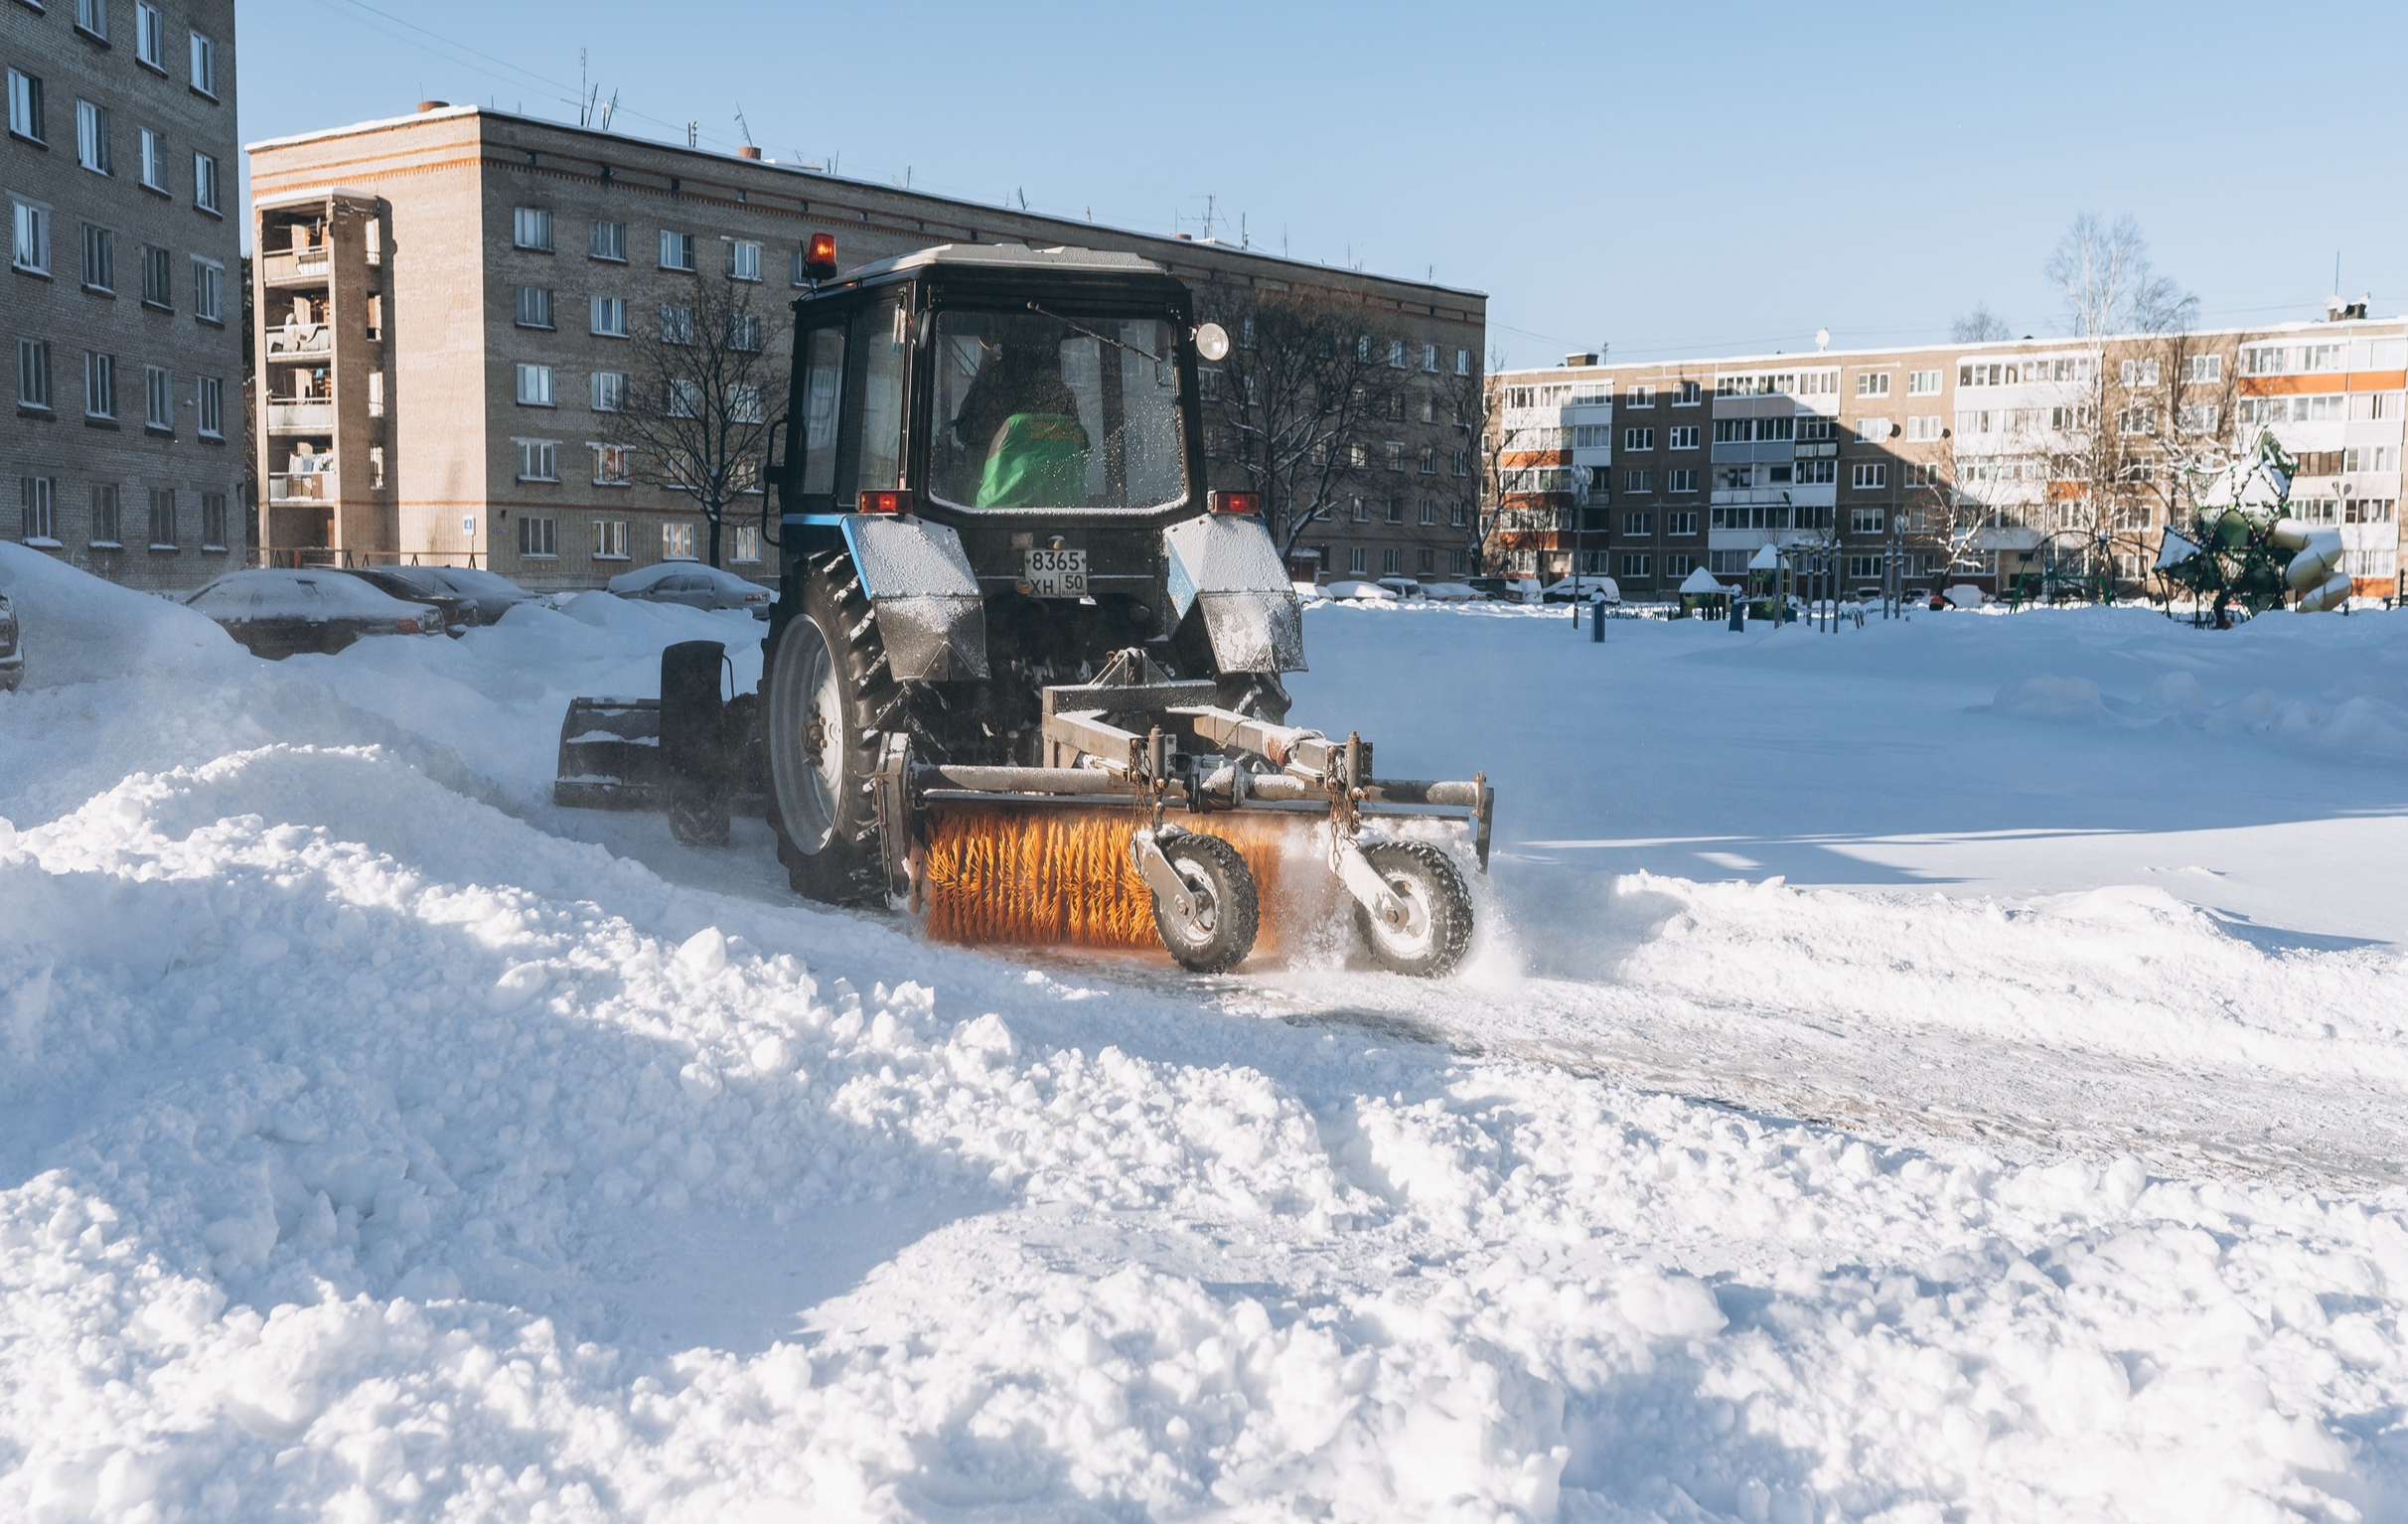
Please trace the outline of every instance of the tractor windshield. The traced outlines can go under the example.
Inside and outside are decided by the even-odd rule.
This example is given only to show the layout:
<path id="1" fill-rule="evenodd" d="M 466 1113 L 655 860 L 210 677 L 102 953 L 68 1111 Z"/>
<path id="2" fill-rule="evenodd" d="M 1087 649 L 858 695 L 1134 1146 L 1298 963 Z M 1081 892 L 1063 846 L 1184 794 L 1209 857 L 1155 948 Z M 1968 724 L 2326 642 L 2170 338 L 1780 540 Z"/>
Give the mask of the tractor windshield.
<path id="1" fill-rule="evenodd" d="M 1063 316 L 1032 310 L 1004 313 L 947 310 L 937 316 L 933 354 L 935 381 L 928 491 L 937 502 L 968 509 L 1151 509 L 1177 504 L 1187 492 L 1170 324 L 1157 318 Z"/>

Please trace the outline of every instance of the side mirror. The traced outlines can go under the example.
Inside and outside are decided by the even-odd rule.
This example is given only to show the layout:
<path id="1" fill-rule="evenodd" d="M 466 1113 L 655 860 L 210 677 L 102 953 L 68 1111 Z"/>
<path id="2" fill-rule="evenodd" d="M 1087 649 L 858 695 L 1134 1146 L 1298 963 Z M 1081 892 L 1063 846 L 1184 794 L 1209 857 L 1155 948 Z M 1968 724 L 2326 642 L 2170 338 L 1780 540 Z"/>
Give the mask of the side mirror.
<path id="1" fill-rule="evenodd" d="M 1199 358 L 1208 363 L 1218 363 L 1226 357 L 1230 350 L 1230 341 L 1226 332 L 1218 323 L 1207 322 L 1197 327 L 1193 332 L 1193 339 Z"/>

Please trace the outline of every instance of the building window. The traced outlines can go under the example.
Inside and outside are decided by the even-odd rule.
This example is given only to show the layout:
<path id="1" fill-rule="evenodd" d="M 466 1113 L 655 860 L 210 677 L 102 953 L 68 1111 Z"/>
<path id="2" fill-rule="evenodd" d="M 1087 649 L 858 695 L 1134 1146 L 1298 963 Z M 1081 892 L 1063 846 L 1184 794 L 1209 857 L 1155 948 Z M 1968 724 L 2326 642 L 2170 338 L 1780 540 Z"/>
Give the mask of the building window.
<path id="1" fill-rule="evenodd" d="M 594 457 L 592 482 L 598 486 L 629 486 L 628 449 L 623 445 L 595 443 L 590 446 Z"/>
<path id="2" fill-rule="evenodd" d="M 1666 471 L 1666 491 L 1675 495 L 1694 494 L 1698 491 L 1696 468 L 1677 468 Z"/>
<path id="3" fill-rule="evenodd" d="M 78 100 L 76 108 L 77 118 L 77 162 L 84 169 L 102 175 L 110 175 L 109 110 L 92 102 Z"/>
<path id="4" fill-rule="evenodd" d="M 552 367 L 543 365 L 521 363 L 516 366 L 517 391 L 516 398 L 519 404 L 532 406 L 554 406 L 554 376 Z"/>
<path id="5" fill-rule="evenodd" d="M 1830 485 L 1835 483 L 1837 461 L 1825 460 L 1800 461 L 1795 464 L 1794 481 L 1796 485 Z"/>
<path id="6" fill-rule="evenodd" d="M 136 56 L 139 63 L 160 73 L 165 74 L 165 18 L 159 7 L 142 0 L 136 6 Z"/>
<path id="7" fill-rule="evenodd" d="M 1451 574 L 1460 575 L 1467 573 L 1469 569 L 1469 554 L 1467 548 L 1456 547 L 1448 550 L 1448 567 Z"/>
<path id="8" fill-rule="evenodd" d="M 171 373 L 162 367 L 146 366 L 144 371 L 145 392 L 145 427 L 157 431 L 172 431 L 174 403 Z"/>
<path id="9" fill-rule="evenodd" d="M 7 74 L 9 130 L 12 134 L 38 144 L 45 142 L 42 79 L 12 69 Z"/>
<path id="10" fill-rule="evenodd" d="M 75 27 L 103 42 L 107 39 L 105 0 L 75 0 Z"/>
<path id="11" fill-rule="evenodd" d="M 558 480 L 557 467 L 557 442 L 546 440 L 522 439 L 517 441 L 519 456 L 518 479 L 522 481 L 554 482 Z"/>
<path id="12" fill-rule="evenodd" d="M 46 546 L 58 546 L 54 507 L 55 480 L 49 478 L 28 476 L 20 478 L 20 499 L 22 538 L 29 543 Z"/>
<path id="13" fill-rule="evenodd" d="M 196 397 L 198 419 L 197 432 L 205 438 L 223 438 L 223 381 L 218 378 L 204 377 L 198 379 Z"/>
<path id="14" fill-rule="evenodd" d="M 1628 535 L 1646 535 L 1652 533 L 1652 518 L 1648 512 L 1626 513 L 1623 517 L 1623 533 Z"/>
<path id="15" fill-rule="evenodd" d="M 195 313 L 198 319 L 214 323 L 222 322 L 223 266 L 217 262 L 196 256 L 194 262 L 196 302 Z"/>
<path id="16" fill-rule="evenodd" d="M 662 555 L 664 560 L 691 560 L 696 558 L 696 526 L 690 521 L 675 521 L 662 523 Z"/>
<path id="17" fill-rule="evenodd" d="M 553 294 L 549 289 L 522 286 L 515 289 L 515 322 L 517 326 L 543 329 L 553 328 L 552 309 Z"/>
<path id="18" fill-rule="evenodd" d="M 1852 486 L 1857 489 L 1878 489 L 1885 486 L 1885 463 L 1856 463 L 1852 468 Z"/>
<path id="19" fill-rule="evenodd" d="M 1673 450 L 1693 450 L 1700 447 L 1700 427 L 1696 425 L 1682 425 L 1671 427 L 1668 431 L 1668 447 Z"/>
<path id="20" fill-rule="evenodd" d="M 1351 575 L 1358 577 L 1365 575 L 1368 569 L 1368 548 L 1361 546 L 1350 547 L 1349 553 L 1348 568 Z"/>
<path id="21" fill-rule="evenodd" d="M 1654 432 L 1653 428 L 1626 427 L 1623 432 L 1623 448 L 1625 452 L 1652 450 L 1654 446 Z"/>
<path id="22" fill-rule="evenodd" d="M 1385 500 L 1384 509 L 1384 522 L 1393 525 L 1402 525 L 1405 521 L 1404 500 L 1400 497 L 1391 497 Z"/>
<path id="23" fill-rule="evenodd" d="M 194 157 L 194 198 L 196 207 L 213 215 L 222 213 L 217 159 L 210 155 L 197 152 Z"/>
<path id="24" fill-rule="evenodd" d="M 1421 363 L 1422 371 L 1427 374 L 1435 374 L 1439 368 L 1439 347 L 1431 343 L 1426 343 L 1422 346 Z"/>
<path id="25" fill-rule="evenodd" d="M 1370 514 L 1368 501 L 1360 496 L 1354 496 L 1349 498 L 1350 518 L 1354 523 L 1368 523 Z"/>
<path id="26" fill-rule="evenodd" d="M 35 339 L 21 339 L 17 346 L 19 389 L 19 406 L 49 411 L 52 406 L 50 377 L 50 348 L 47 341 Z"/>
<path id="27" fill-rule="evenodd" d="M 727 321 L 727 342 L 730 349 L 739 352 L 757 352 L 761 347 L 761 324 L 759 315 L 740 312 L 729 315 Z"/>
<path id="28" fill-rule="evenodd" d="M 149 494 L 149 545 L 152 550 L 172 550 L 178 547 L 177 529 L 176 495 L 173 489 L 152 489 Z"/>
<path id="29" fill-rule="evenodd" d="M 114 357 L 87 351 L 84 356 L 86 383 L 86 416 L 113 420 L 115 412 Z"/>
<path id="30" fill-rule="evenodd" d="M 116 484 L 95 484 L 91 490 L 90 544 L 100 548 L 121 548 L 120 494 Z"/>
<path id="31" fill-rule="evenodd" d="M 524 558 L 553 559 L 557 556 L 557 521 L 552 517 L 523 515 L 517 522 L 518 552 Z"/>
<path id="32" fill-rule="evenodd" d="M 597 296 L 590 297 L 590 331 L 596 336 L 627 337 L 626 320 L 626 304 L 623 298 Z"/>
<path id="33" fill-rule="evenodd" d="M 2218 355 L 2186 356 L 2184 363 L 2182 379 L 2187 383 L 2210 383 L 2220 381 L 2222 357 Z"/>
<path id="34" fill-rule="evenodd" d="M 1434 527 L 1437 523 L 1436 501 L 1429 498 L 1421 498 L 1418 507 L 1420 525 L 1427 527 Z"/>
<path id="35" fill-rule="evenodd" d="M 1885 531 L 1886 515 L 1884 510 L 1877 508 L 1855 508 L 1850 511 L 1850 533 L 1858 534 L 1881 534 Z"/>
<path id="36" fill-rule="evenodd" d="M 172 310 L 172 256 L 167 249 L 138 245 L 137 260 L 141 278 L 141 298 L 144 304 L 162 310 Z"/>
<path id="37" fill-rule="evenodd" d="M 1884 372 L 1868 372 L 1859 374 L 1857 379 L 1856 395 L 1861 398 L 1886 397 L 1890 391 L 1890 376 Z"/>
<path id="38" fill-rule="evenodd" d="M 629 558 L 628 545 L 628 521 L 623 519 L 593 520 L 594 537 L 593 558 L 604 560 L 624 560 Z"/>
<path id="39" fill-rule="evenodd" d="M 681 379 L 670 379 L 664 382 L 663 409 L 665 415 L 674 418 L 692 418 L 700 415 L 701 401 L 701 389 L 697 381 Z"/>
<path id="40" fill-rule="evenodd" d="M 1911 396 L 1922 395 L 1937 395 L 1941 389 L 1942 371 L 1937 370 L 1918 370 L 1907 373 L 1907 394 Z"/>
<path id="41" fill-rule="evenodd" d="M 1940 415 L 1910 415 L 1905 421 L 1905 439 L 1911 442 L 1931 442 L 1942 438 L 1943 427 Z"/>
<path id="42" fill-rule="evenodd" d="M 757 564 L 762 560 L 760 530 L 755 526 L 735 526 L 732 531 L 732 545 L 729 552 L 729 560 L 736 563 Z"/>
<path id="43" fill-rule="evenodd" d="M 1652 578 L 1652 556 L 1645 552 L 1622 552 L 1619 562 L 1619 576 L 1625 579 L 1636 580 L 1647 580 Z"/>
<path id="44" fill-rule="evenodd" d="M 2121 362 L 2119 368 L 2119 381 L 2124 387 L 2153 386 L 2159 383 L 2160 368 L 2158 360 L 2154 358 L 2128 359 Z"/>
<path id="45" fill-rule="evenodd" d="M 695 239 L 691 233 L 664 229 L 659 234 L 660 268 L 691 272 L 694 268 Z"/>
<path id="46" fill-rule="evenodd" d="M 623 263 L 626 258 L 626 227 L 621 222 L 597 221 L 589 226 L 589 257 Z"/>
<path id="47" fill-rule="evenodd" d="M 1646 384 L 1633 384 L 1626 392 L 1623 405 L 1628 408 L 1653 408 L 1656 404 L 1656 387 Z"/>
<path id="48" fill-rule="evenodd" d="M 1671 536 L 1695 536 L 1698 533 L 1699 515 L 1693 511 L 1683 512 L 1671 512 L 1664 515 L 1664 533 Z"/>
<path id="49" fill-rule="evenodd" d="M 1401 576 L 1403 569 L 1403 554 L 1400 548 L 1384 548 L 1382 554 L 1383 576 Z"/>
<path id="50" fill-rule="evenodd" d="M 626 376 L 622 373 L 596 372 L 591 377 L 591 408 L 596 411 L 619 411 L 625 408 Z"/>
<path id="51" fill-rule="evenodd" d="M 660 308 L 660 331 L 663 342 L 677 345 L 691 345 L 695 338 L 694 318 L 691 308 L 671 304 L 662 304 Z"/>
<path id="52" fill-rule="evenodd" d="M 1885 440 L 1891 436 L 1892 426 L 1891 420 L 1884 416 L 1865 416 L 1854 421 L 1853 428 L 1860 442 L 1870 442 Z"/>
<path id="53" fill-rule="evenodd" d="M 224 551 L 227 545 L 227 525 L 226 496 L 222 493 L 204 493 L 201 498 L 202 547 L 204 551 Z"/>
<path id="54" fill-rule="evenodd" d="M 1471 468 L 1471 452 L 1463 449 L 1450 450 L 1450 467 L 1452 474 L 1458 477 L 1469 476 Z"/>
<path id="55" fill-rule="evenodd" d="M 2147 406 L 2137 406 L 2118 410 L 2117 418 L 2118 432 L 2125 435 L 2150 435 L 2156 432 L 2156 408 Z"/>
<path id="56" fill-rule="evenodd" d="M 2178 426 L 2182 432 L 2197 433 L 2212 433 L 2216 430 L 2219 419 L 2219 408 L 2216 404 L 2184 405 L 2178 410 Z"/>
<path id="57" fill-rule="evenodd" d="M 513 243 L 516 248 L 547 252 L 554 251 L 552 216 L 547 209 L 519 206 L 513 210 Z"/>
<path id="58" fill-rule="evenodd" d="M 82 283 L 85 289 L 100 292 L 113 292 L 113 233 L 108 229 L 85 225 L 83 229 L 83 270 Z"/>
<path id="59" fill-rule="evenodd" d="M 1677 406 L 1692 406 L 1699 405 L 1701 400 L 1701 387 L 1699 382 L 1693 380 L 1679 381 L 1673 404 Z"/>
<path id="60" fill-rule="evenodd" d="M 762 245 L 758 241 L 731 239 L 726 242 L 726 274 L 729 279 L 753 282 L 761 280 Z"/>
<path id="61" fill-rule="evenodd" d="M 167 194 L 169 188 L 165 181 L 166 148 L 163 136 L 155 130 L 146 127 L 139 129 L 140 147 L 140 183 L 144 188 Z"/>
<path id="62" fill-rule="evenodd" d="M 1625 473 L 1625 492 L 1632 494 L 1650 494 L 1654 491 L 1653 474 L 1651 470 L 1630 470 Z"/>
<path id="63" fill-rule="evenodd" d="M 217 94 L 216 47 L 213 38 L 196 30 L 190 33 L 190 84 L 193 89 L 215 100 Z"/>

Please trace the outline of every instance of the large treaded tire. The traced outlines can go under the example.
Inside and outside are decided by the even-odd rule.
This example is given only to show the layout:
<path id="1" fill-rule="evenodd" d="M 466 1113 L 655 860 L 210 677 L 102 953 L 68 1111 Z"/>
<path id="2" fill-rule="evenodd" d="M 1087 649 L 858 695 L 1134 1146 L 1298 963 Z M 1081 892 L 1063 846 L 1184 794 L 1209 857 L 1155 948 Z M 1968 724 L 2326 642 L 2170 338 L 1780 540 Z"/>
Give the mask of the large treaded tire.
<path id="1" fill-rule="evenodd" d="M 1469 947 L 1473 926 L 1473 910 L 1467 886 L 1452 860 L 1438 846 L 1423 841 L 1388 841 L 1365 847 L 1365 857 L 1393 892 L 1406 900 L 1412 920 L 1401 933 L 1381 926 L 1358 900 L 1354 905 L 1357 930 L 1373 959 L 1388 971 L 1414 977 L 1442 978 L 1453 971 Z"/>
<path id="2" fill-rule="evenodd" d="M 1163 839 L 1160 848 L 1174 871 L 1187 883 L 1190 894 L 1202 901 L 1199 926 L 1189 927 L 1159 898 L 1153 907 L 1157 931 L 1174 960 L 1193 973 L 1217 974 L 1235 967 L 1251 952 L 1259 931 L 1260 902 L 1257 883 L 1238 850 L 1221 838 L 1196 834 L 1183 834 Z"/>
<path id="3" fill-rule="evenodd" d="M 871 781 L 888 728 L 909 728 L 902 714 L 908 697 L 890 676 L 870 604 L 847 556 L 824 554 L 813 557 L 798 577 L 798 606 L 779 628 L 770 657 L 763 721 L 770 770 L 770 821 L 776 833 L 779 857 L 797 894 L 834 904 L 884 904 L 887 889 Z"/>

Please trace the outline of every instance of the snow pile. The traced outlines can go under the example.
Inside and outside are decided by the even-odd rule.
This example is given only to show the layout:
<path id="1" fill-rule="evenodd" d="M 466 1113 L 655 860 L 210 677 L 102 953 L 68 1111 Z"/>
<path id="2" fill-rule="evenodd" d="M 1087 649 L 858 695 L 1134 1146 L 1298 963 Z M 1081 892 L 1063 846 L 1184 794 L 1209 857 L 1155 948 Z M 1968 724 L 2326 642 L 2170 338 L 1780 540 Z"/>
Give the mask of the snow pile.
<path id="1" fill-rule="evenodd" d="M 2111 1148 L 1978 1143 L 1784 1121 L 1614 1082 L 1508 1037 L 1552 1010 L 1593 1039 L 1654 1014 L 1664 1061 L 1706 1065 L 1744 1026 L 1839 1030 L 1876 1057 L 1941 1027 L 1962 1044 L 2263 1073 L 2261 1127 L 2325 1089 L 2401 1090 L 2397 951 L 2257 947 L 2159 887 L 2012 897 L 1703 881 L 1610 858 L 1589 812 L 1735 856 L 1779 844 L 1741 819 L 1751 780 L 1801 776 L 1787 831 L 1854 829 L 1833 810 L 1955 810 L 2007 735 L 2142 747 L 2150 778 L 2182 780 L 2160 726 L 2018 724 L 1981 701 L 2035 672 L 2079 673 L 2100 697 L 2188 713 L 2258 687 L 2395 701 L 2384 646 L 2310 645 L 2333 674 L 2258 646 L 2183 647 L 2112 622 L 1939 619 L 1846 644 L 1635 623 L 1599 654 L 1551 625 L 1478 611 L 1316 610 L 1312 719 L 1362 727 L 1419 776 L 1465 776 L 1488 749 L 1508 802 L 1491 939 L 1473 973 L 1439 988 L 1318 966 L 1200 985 L 1114 960 L 991 957 L 926 944 L 890 921 L 793 905 L 755 850 L 688 854 L 648 820 L 562 816 L 542 796 L 567 694 L 650 691 L 661 644 L 719 638 L 752 682 L 751 619 L 584 597 L 449 641 L 375 641 L 323 657 L 0 695 L 0 1519 L 710 1519 L 795 1517 L 1847 1520 L 2387 1517 L 2408 1485 L 2408 1225 L 2402 1196 L 2156 1166 Z M 1608 746 L 1648 683 L 1813 748 Z M 1860 680 L 1892 696 L 1916 765 L 1835 791 L 1862 738 L 1806 719 Z M 2299 761 L 2290 793 L 2316 806 L 2379 773 Z M 2213 777 L 2267 737 L 2182 731 Z M 1458 706 L 1445 726 L 1400 722 L 1434 684 Z M 1667 814 L 1692 799 L 1727 819 L 1718 835 Z M 2047 755 L 2092 789 L 2103 772 L 2080 750 Z M 1401 1039 L 1419 1021 L 1481 1052 Z M 1687 794 L 1647 795 L 1650 766 L 1686 780 Z"/>
<path id="2" fill-rule="evenodd" d="M 38 550 L 0 540 L 0 592 L 8 596 L 18 615 L 27 688 L 52 687 L 132 674 L 195 677 L 224 672 L 244 658 L 238 646 L 211 619 L 154 595 L 128 590 L 70 567 Z"/>

